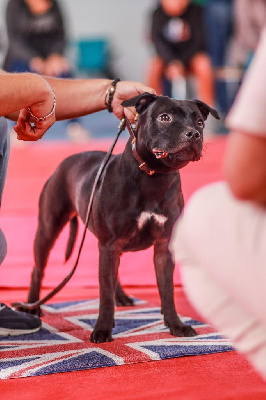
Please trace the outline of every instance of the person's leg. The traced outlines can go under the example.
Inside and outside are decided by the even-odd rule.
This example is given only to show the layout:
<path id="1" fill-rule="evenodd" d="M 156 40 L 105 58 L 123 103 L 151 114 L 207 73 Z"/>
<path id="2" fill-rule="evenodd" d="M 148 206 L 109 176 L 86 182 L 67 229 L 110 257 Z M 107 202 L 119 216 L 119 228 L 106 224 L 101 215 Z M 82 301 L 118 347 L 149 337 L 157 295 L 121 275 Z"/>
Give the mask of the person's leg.
<path id="1" fill-rule="evenodd" d="M 205 9 L 205 24 L 206 34 L 208 53 L 211 57 L 212 63 L 215 69 L 224 67 L 226 63 L 228 44 L 232 33 L 233 25 L 233 11 L 232 2 L 228 2 L 227 0 L 212 1 L 208 0 Z M 226 82 L 223 80 L 215 79 L 215 85 L 218 110 L 223 114 L 227 113 L 231 105 L 227 91 Z"/>
<path id="2" fill-rule="evenodd" d="M 15 335 L 21 335 L 35 332 L 39 330 L 41 326 L 41 320 L 37 317 L 20 312 L 15 311 L 4 304 L 0 302 L 0 336 Z M 0 118 L 0 204 L 1 206 L 2 194 L 6 178 L 10 149 L 10 139 L 8 131 L 6 122 L 4 118 Z M 5 259 L 7 252 L 7 244 L 6 239 L 1 229 L 0 230 L 0 266 Z"/>
<path id="3" fill-rule="evenodd" d="M 164 69 L 164 65 L 162 59 L 157 56 L 153 56 L 149 62 L 147 76 L 147 85 L 155 90 L 158 95 L 161 95 L 163 92 L 162 82 Z"/>
<path id="4" fill-rule="evenodd" d="M 182 278 L 185 290 L 190 300 L 204 317 L 224 334 L 234 341 L 236 349 L 245 354 L 262 376 L 266 379 L 266 320 L 265 305 L 266 301 L 265 282 L 266 271 L 265 266 L 266 214 L 264 209 L 258 208 L 249 203 L 236 201 L 224 183 L 210 185 L 200 190 L 191 198 L 182 217 L 175 227 L 172 238 L 171 247 L 181 267 Z"/>
<path id="5" fill-rule="evenodd" d="M 206 54 L 202 53 L 197 53 L 191 60 L 189 64 L 189 72 L 195 76 L 196 89 L 197 97 L 204 102 L 213 108 L 215 106 L 214 85 L 214 81 L 213 70 L 210 59 Z"/>

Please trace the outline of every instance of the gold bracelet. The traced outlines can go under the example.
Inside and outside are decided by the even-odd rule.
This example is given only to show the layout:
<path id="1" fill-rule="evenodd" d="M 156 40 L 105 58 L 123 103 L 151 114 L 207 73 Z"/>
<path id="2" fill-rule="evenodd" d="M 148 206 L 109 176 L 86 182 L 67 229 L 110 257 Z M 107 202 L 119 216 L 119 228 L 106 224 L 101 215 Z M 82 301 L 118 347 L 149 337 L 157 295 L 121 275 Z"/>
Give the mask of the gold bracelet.
<path id="1" fill-rule="evenodd" d="M 40 122 L 45 121 L 51 116 L 54 114 L 56 106 L 56 97 L 53 89 L 51 87 L 51 89 L 53 93 L 53 97 L 54 101 L 53 100 L 53 105 L 52 109 L 50 113 L 43 117 L 38 117 L 33 114 L 30 107 L 28 107 L 28 110 L 31 117 L 36 121 Z"/>

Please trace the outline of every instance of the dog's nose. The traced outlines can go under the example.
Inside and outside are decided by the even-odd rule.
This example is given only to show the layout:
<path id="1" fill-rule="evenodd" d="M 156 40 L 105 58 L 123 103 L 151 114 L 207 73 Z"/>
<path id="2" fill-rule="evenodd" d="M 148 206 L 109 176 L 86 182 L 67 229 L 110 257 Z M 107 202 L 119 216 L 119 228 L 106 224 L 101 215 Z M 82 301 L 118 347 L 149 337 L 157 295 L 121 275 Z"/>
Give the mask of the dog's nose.
<path id="1" fill-rule="evenodd" d="M 197 140 L 201 138 L 201 135 L 199 131 L 195 130 L 196 131 L 190 131 L 186 132 L 185 136 L 189 139 L 192 140 Z"/>

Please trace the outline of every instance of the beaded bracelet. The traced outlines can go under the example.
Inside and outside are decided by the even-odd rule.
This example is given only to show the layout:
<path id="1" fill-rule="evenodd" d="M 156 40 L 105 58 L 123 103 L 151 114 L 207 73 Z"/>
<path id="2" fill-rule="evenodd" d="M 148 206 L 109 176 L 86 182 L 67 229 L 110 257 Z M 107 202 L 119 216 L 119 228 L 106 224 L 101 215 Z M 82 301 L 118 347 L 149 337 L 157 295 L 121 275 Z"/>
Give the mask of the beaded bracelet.
<path id="1" fill-rule="evenodd" d="M 43 117 L 38 117 L 33 114 L 30 107 L 28 107 L 28 110 L 30 115 L 34 120 L 39 122 L 46 121 L 48 117 L 49 118 L 54 113 L 56 105 L 56 99 L 55 94 L 53 89 L 51 87 L 51 89 L 53 93 L 53 100 L 54 100 L 52 109 L 50 113 Z"/>
<path id="2" fill-rule="evenodd" d="M 110 87 L 107 89 L 106 94 L 106 99 L 108 95 L 108 98 L 106 102 L 108 112 L 112 113 L 113 111 L 112 107 L 111 105 L 116 88 L 117 83 L 121 80 L 118 78 L 116 78 L 112 83 Z"/>

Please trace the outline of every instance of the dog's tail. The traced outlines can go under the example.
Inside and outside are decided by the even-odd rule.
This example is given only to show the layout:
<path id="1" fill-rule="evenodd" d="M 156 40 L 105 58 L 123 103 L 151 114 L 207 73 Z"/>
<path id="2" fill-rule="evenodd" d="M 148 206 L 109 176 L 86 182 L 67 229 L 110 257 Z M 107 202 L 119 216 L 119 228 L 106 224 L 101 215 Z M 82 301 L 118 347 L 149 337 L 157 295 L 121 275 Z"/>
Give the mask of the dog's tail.
<path id="1" fill-rule="evenodd" d="M 77 236 L 78 230 L 78 220 L 77 216 L 74 216 L 70 221 L 70 229 L 68 241 L 66 250 L 65 255 L 65 262 L 69 259 L 73 251 Z"/>

